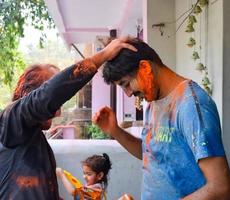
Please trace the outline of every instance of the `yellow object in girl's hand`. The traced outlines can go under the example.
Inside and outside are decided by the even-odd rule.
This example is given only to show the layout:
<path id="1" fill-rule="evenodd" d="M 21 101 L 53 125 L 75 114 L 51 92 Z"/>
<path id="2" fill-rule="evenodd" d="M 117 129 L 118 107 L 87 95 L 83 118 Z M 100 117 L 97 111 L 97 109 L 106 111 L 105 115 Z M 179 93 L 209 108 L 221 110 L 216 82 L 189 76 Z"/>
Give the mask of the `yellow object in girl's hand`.
<path id="1" fill-rule="evenodd" d="M 79 189 L 79 188 L 83 187 L 82 183 L 77 179 L 69 172 L 65 170 L 63 170 L 64 173 L 67 178 L 74 186 L 74 187 Z"/>

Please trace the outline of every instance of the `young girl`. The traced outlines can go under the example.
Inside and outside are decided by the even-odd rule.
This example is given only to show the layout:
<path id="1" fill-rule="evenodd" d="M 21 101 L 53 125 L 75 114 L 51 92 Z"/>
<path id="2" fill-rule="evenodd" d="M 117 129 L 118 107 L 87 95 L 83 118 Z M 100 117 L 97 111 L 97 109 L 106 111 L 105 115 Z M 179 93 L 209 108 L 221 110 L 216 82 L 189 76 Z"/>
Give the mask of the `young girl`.
<path id="1" fill-rule="evenodd" d="M 89 156 L 86 160 L 82 161 L 83 174 L 85 174 L 83 176 L 86 182 L 85 186 L 80 188 L 75 188 L 66 176 L 61 168 L 57 168 L 56 171 L 57 176 L 60 178 L 63 183 L 64 186 L 68 192 L 70 194 L 77 200 L 82 198 L 84 195 L 84 199 L 91 200 L 91 199 L 100 200 L 104 198 L 105 200 L 105 193 L 108 183 L 108 174 L 112 164 L 111 163 L 109 156 L 105 153 L 102 154 L 104 155 L 94 155 L 90 157 Z M 99 197 L 94 198 L 88 196 L 90 190 L 98 194 L 99 192 Z"/>

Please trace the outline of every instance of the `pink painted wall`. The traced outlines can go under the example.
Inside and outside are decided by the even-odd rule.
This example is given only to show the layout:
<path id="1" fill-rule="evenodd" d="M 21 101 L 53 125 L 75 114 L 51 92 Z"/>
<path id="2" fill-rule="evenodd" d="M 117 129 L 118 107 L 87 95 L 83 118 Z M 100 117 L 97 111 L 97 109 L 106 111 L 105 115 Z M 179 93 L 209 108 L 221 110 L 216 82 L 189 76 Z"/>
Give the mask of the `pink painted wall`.
<path id="1" fill-rule="evenodd" d="M 100 70 L 94 77 L 92 81 L 92 114 L 93 114 L 99 110 L 101 108 L 105 106 L 110 106 L 110 86 L 105 83 L 102 77 L 102 74 Z"/>
<path id="2" fill-rule="evenodd" d="M 110 86 L 105 83 L 102 77 L 102 74 L 100 70 L 94 77 L 92 81 L 92 115 L 96 112 L 101 108 L 105 106 L 110 106 Z M 128 98 L 122 91 L 123 95 L 121 95 L 117 96 L 117 115 L 119 119 L 120 122 L 124 120 L 128 121 L 132 121 L 135 120 L 136 111 L 135 110 L 134 101 L 134 97 Z M 131 116 L 130 117 L 124 116 L 127 114 L 131 114 Z"/>

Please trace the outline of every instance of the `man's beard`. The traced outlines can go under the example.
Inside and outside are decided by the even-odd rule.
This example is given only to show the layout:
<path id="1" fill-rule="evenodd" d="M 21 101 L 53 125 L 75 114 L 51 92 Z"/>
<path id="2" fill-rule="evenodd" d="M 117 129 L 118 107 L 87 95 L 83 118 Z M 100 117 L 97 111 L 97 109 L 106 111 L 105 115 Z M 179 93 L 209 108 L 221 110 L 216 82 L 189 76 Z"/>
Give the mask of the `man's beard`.
<path id="1" fill-rule="evenodd" d="M 143 94 L 139 91 L 135 91 L 137 92 L 133 92 L 133 95 L 136 97 L 141 97 L 142 95 Z"/>

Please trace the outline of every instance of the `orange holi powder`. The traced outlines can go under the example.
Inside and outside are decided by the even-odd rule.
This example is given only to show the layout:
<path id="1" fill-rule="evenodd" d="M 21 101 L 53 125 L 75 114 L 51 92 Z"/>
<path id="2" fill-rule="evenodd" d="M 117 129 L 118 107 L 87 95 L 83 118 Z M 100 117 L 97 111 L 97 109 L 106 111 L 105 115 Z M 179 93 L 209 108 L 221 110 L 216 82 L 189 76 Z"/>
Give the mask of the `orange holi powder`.
<path id="1" fill-rule="evenodd" d="M 148 101 L 152 101 L 153 99 L 153 91 L 154 93 L 153 84 L 154 78 L 152 72 L 151 66 L 150 65 L 147 67 L 139 67 L 137 74 L 137 79 L 141 92 L 142 90 L 145 96 L 145 99 Z"/>
<path id="2" fill-rule="evenodd" d="M 16 181 L 17 185 L 21 188 L 34 187 L 38 186 L 39 184 L 39 182 L 38 177 L 32 176 L 20 176 L 18 177 L 17 177 Z"/>
<path id="3" fill-rule="evenodd" d="M 148 163 L 148 158 L 145 152 L 143 155 L 143 167 L 147 169 Z"/>
<path id="4" fill-rule="evenodd" d="M 149 130 L 146 136 L 146 144 L 147 146 L 150 142 L 152 137 L 152 129 L 149 129 Z"/>
<path id="5" fill-rule="evenodd" d="M 168 110 L 165 111 L 167 112 L 171 112 L 171 120 L 175 120 L 176 116 L 176 110 L 177 112 L 176 106 L 176 102 L 178 98 L 180 102 L 181 101 L 182 101 L 184 97 L 184 94 L 187 84 L 179 84 L 179 85 L 176 89 L 174 95 L 172 97 L 171 102 L 174 102 L 168 105 Z"/>
<path id="6" fill-rule="evenodd" d="M 95 64 L 89 59 L 86 59 L 82 61 L 77 63 L 74 70 L 73 69 L 73 73 L 74 77 L 81 75 L 84 76 L 88 74 L 92 74 L 90 73 L 98 71 L 97 70 L 97 68 Z"/>
<path id="7" fill-rule="evenodd" d="M 184 93 L 187 86 L 187 84 L 182 84 L 180 83 L 176 89 L 174 94 L 172 98 L 172 101 L 174 101 L 179 98 L 180 100 L 183 96 L 184 98 Z"/>

